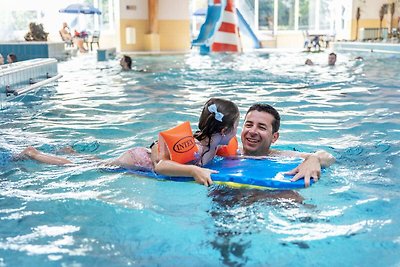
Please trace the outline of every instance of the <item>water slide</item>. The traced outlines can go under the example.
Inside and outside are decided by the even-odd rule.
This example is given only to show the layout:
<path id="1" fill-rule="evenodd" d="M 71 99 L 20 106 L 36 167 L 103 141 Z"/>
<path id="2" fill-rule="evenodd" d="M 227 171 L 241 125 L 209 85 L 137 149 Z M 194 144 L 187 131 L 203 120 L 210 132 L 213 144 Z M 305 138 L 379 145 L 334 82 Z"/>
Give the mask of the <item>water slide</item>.
<path id="1" fill-rule="evenodd" d="M 217 29 L 218 22 L 220 21 L 222 10 L 221 6 L 215 6 L 209 5 L 207 11 L 206 15 L 206 19 L 205 21 L 201 27 L 199 35 L 198 35 L 197 39 L 192 41 L 192 46 L 199 46 L 200 48 L 200 52 L 201 54 L 210 52 L 210 45 L 211 45 L 210 41 L 212 37 Z"/>
<path id="2" fill-rule="evenodd" d="M 213 42 L 213 38 L 218 29 L 222 22 L 222 18 L 223 8 L 219 5 L 209 5 L 207 10 L 206 19 L 201 27 L 200 32 L 197 38 L 191 42 L 193 46 L 200 46 L 200 54 L 210 53 L 210 48 Z M 238 9 L 236 9 L 236 12 L 239 25 L 238 25 L 240 33 L 244 35 L 246 38 L 251 40 L 251 44 L 252 48 L 260 48 L 260 42 L 252 29 Z"/>
<path id="3" fill-rule="evenodd" d="M 236 9 L 239 23 L 239 28 L 242 33 L 243 33 L 251 40 L 253 49 L 254 48 L 259 48 L 261 47 L 260 42 L 254 32 L 250 26 L 246 21 L 241 13 L 238 9 Z"/>

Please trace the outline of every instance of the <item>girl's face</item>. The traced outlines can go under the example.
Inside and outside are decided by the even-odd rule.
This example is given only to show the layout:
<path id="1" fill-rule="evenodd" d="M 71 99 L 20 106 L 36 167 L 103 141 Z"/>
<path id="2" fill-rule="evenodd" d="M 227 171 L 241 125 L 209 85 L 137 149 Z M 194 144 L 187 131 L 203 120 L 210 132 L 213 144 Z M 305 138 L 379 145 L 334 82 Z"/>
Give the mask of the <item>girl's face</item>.
<path id="1" fill-rule="evenodd" d="M 238 125 L 239 123 L 239 118 L 234 124 L 233 128 L 227 130 L 222 137 L 221 141 L 221 145 L 227 145 L 232 138 L 236 136 L 237 132 Z"/>

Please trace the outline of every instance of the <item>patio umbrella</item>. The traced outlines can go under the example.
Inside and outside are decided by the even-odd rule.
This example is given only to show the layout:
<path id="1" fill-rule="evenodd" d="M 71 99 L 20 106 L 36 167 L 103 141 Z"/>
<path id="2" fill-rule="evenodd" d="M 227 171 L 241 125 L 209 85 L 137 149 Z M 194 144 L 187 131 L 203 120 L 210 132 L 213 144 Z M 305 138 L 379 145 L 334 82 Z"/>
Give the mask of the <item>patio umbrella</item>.
<path id="1" fill-rule="evenodd" d="M 93 6 L 93 5 L 86 3 L 83 4 L 79 3 L 74 3 L 76 4 L 71 4 L 69 5 L 65 8 L 59 10 L 60 13 L 64 13 L 81 14 L 96 14 L 100 15 L 101 13 L 101 11 Z"/>

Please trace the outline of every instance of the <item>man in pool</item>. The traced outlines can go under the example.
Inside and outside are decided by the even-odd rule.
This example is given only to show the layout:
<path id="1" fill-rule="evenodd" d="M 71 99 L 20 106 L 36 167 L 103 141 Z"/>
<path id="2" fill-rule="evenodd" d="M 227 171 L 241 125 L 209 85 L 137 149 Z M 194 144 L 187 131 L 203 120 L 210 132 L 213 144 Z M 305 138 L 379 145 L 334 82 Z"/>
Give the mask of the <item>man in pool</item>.
<path id="1" fill-rule="evenodd" d="M 122 70 L 127 71 L 132 69 L 132 61 L 131 57 L 127 56 L 128 55 L 123 55 L 123 56 L 120 60 L 120 65 L 122 68 Z"/>
<path id="2" fill-rule="evenodd" d="M 292 181 L 304 178 L 306 187 L 308 187 L 310 183 L 310 179 L 313 178 L 315 182 L 319 179 L 321 171 L 321 167 L 328 167 L 335 162 L 335 158 L 330 154 L 322 150 L 314 153 L 304 153 L 293 151 L 275 150 L 270 148 L 272 143 L 274 143 L 279 139 L 280 116 L 277 110 L 271 106 L 266 104 L 254 104 L 247 111 L 241 135 L 242 147 L 242 153 L 244 156 L 261 157 L 269 156 L 267 157 L 300 157 L 305 159 L 300 165 L 288 173 L 294 175 Z"/>
<path id="3" fill-rule="evenodd" d="M 332 53 L 329 54 L 328 59 L 328 65 L 330 66 L 334 66 L 336 62 L 337 58 L 337 55 L 336 54 L 332 52 Z"/>

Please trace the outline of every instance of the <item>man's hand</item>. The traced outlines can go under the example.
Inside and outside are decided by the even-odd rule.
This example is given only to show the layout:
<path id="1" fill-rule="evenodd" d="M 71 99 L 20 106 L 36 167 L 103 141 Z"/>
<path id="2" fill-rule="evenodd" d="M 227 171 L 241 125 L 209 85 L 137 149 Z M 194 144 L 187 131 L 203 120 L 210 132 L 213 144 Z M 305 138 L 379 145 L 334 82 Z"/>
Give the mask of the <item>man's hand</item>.
<path id="1" fill-rule="evenodd" d="M 336 160 L 334 156 L 327 152 L 323 150 L 318 150 L 320 151 L 316 151 L 313 155 L 317 156 L 319 158 L 321 167 L 328 167 L 332 165 Z"/>
<path id="2" fill-rule="evenodd" d="M 314 178 L 314 182 L 317 182 L 320 176 L 321 172 L 321 166 L 319 158 L 315 155 L 310 155 L 298 166 L 292 170 L 286 173 L 289 175 L 296 175 L 290 180 L 292 181 L 296 181 L 302 178 L 304 178 L 305 183 L 305 187 L 308 187 L 310 184 L 310 178 Z"/>
<path id="3" fill-rule="evenodd" d="M 213 184 L 211 177 L 211 174 L 216 173 L 218 173 L 218 171 L 210 169 L 200 167 L 192 165 L 192 167 L 193 167 L 191 172 L 192 176 L 195 180 L 198 183 L 207 186 L 209 186 Z"/>

